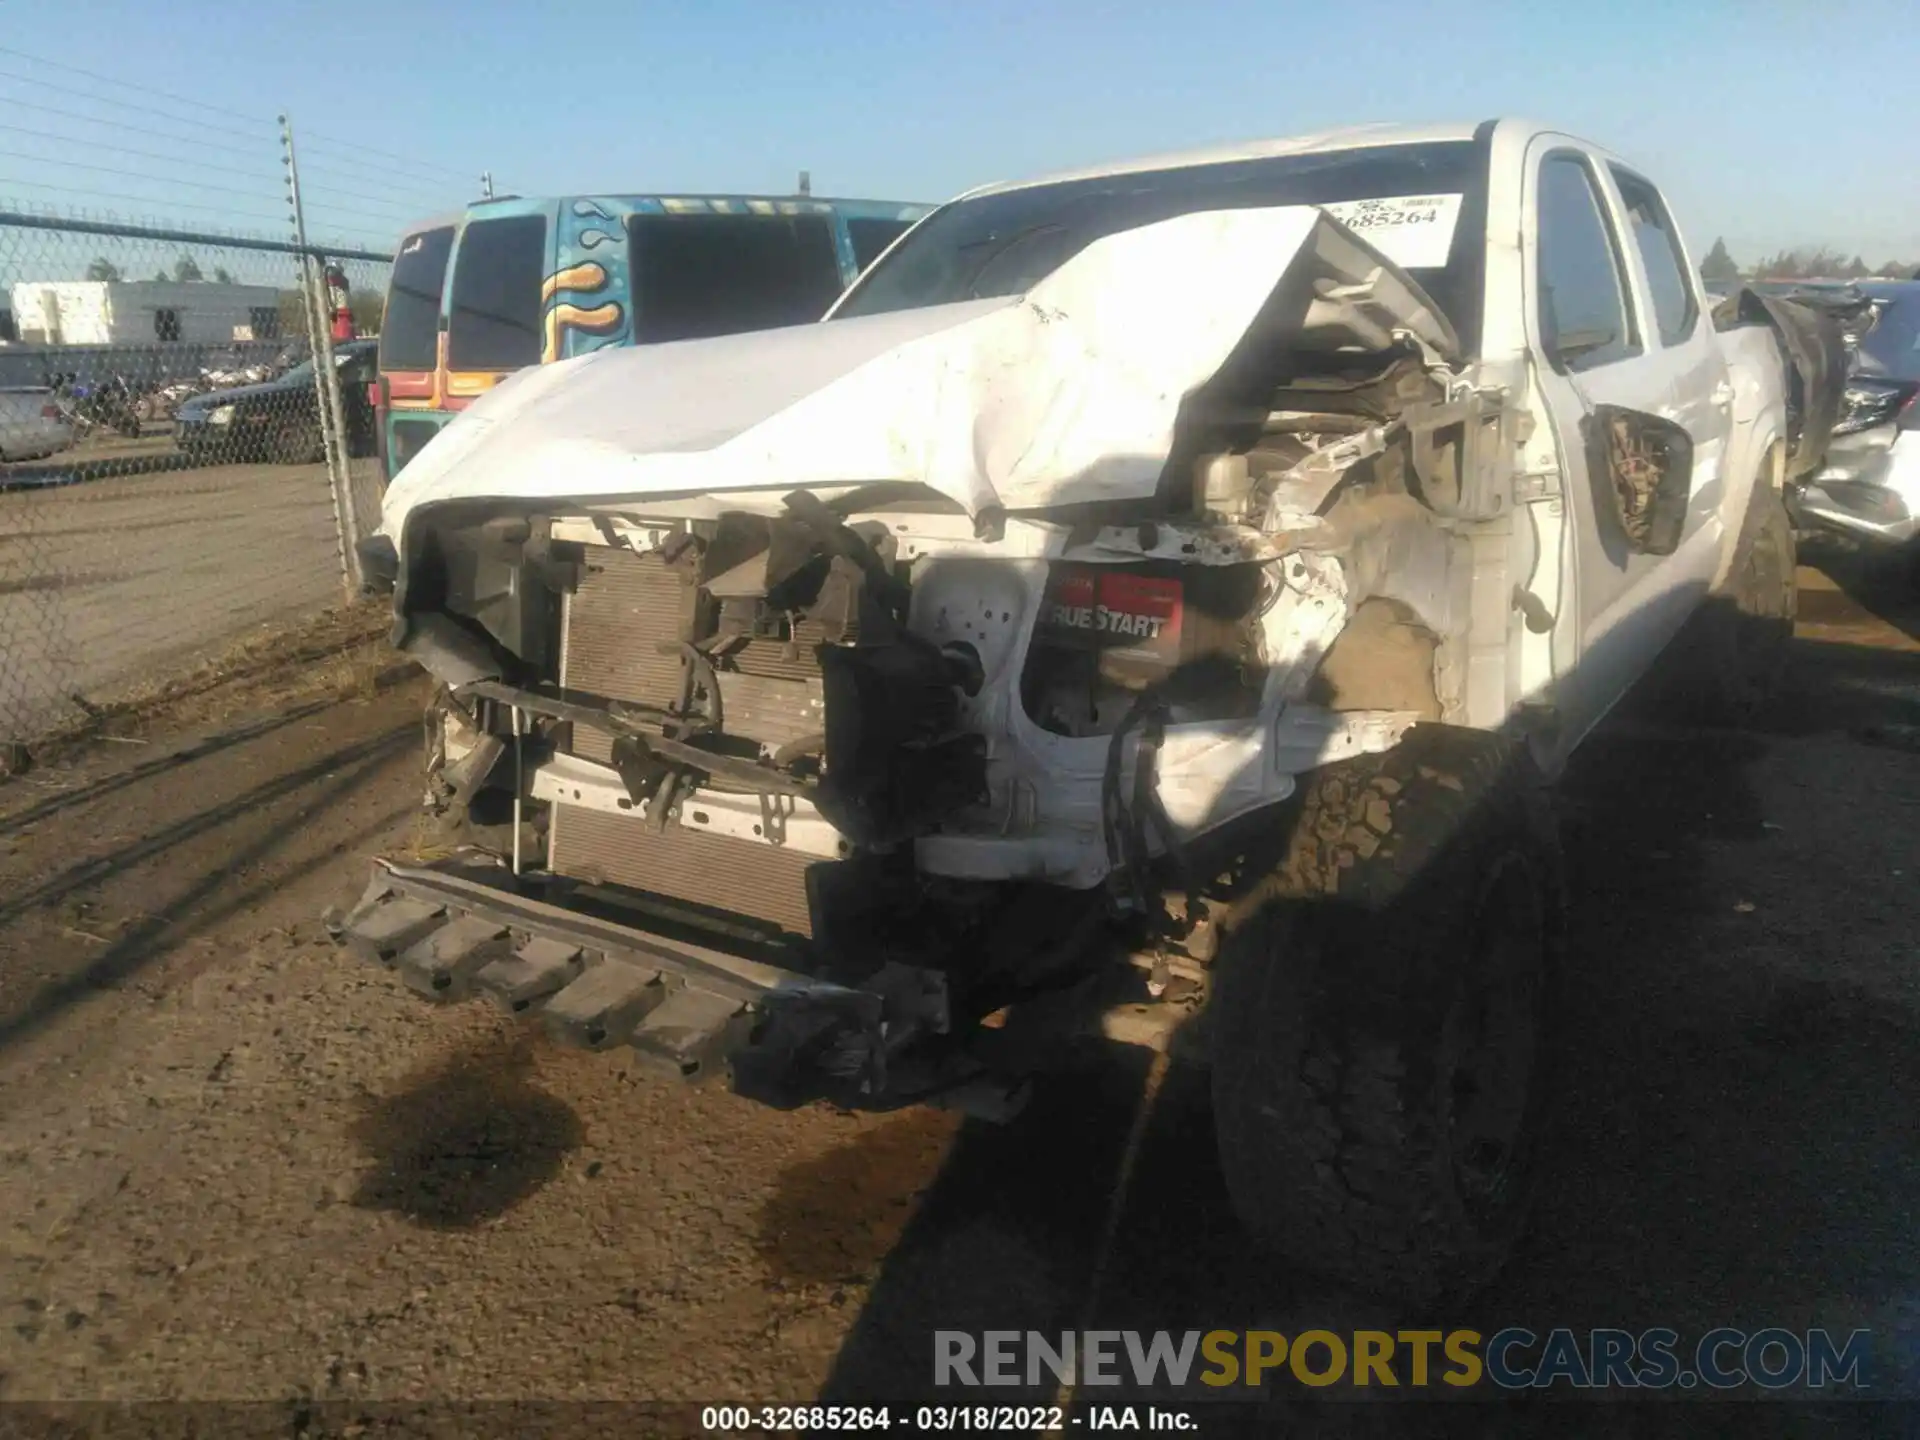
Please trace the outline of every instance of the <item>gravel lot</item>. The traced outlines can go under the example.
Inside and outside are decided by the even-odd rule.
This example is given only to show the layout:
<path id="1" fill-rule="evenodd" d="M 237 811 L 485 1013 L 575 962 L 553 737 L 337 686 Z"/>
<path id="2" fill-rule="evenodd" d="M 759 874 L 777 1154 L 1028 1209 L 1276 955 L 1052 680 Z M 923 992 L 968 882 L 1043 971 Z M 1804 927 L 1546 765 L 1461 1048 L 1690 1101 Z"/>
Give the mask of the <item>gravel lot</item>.
<path id="1" fill-rule="evenodd" d="M 330 490 L 324 466 L 246 465 L 179 468 L 167 442 L 115 439 L 45 462 L 0 468 L 0 739 L 34 735 L 75 715 L 75 693 L 92 702 L 225 645 L 249 631 L 338 603 L 342 595 L 340 559 Z"/>
<path id="2" fill-rule="evenodd" d="M 162 737 L 0 790 L 0 1398 L 482 1399 L 867 1400 L 924 1386 L 934 1328 L 1356 1326 L 1397 1318 L 1250 1264 L 1228 1219 L 1203 1108 L 1177 1076 L 1152 1108 L 1140 1167 L 1123 1197 L 1114 1183 L 1143 1068 L 1126 1060 L 1065 1076 L 1005 1129 L 925 1111 L 857 1118 L 817 1108 L 786 1116 L 641 1076 L 625 1060 L 559 1052 L 475 1006 L 434 1011 L 324 943 L 317 915 L 359 881 L 365 854 L 405 841 L 416 796 L 421 689 L 415 683 L 239 733 L 170 764 Z M 1504 1281 L 1452 1324 L 1873 1327 L 1883 1360 L 1912 1379 L 1920 1258 L 1911 1198 L 1920 1188 L 1920 1009 L 1911 896 L 1920 865 L 1920 625 L 1901 599 L 1807 570 L 1793 694 L 1763 729 L 1705 734 L 1622 720 L 1586 746 L 1564 792 L 1575 907 L 1565 1117 L 1534 1231 Z M 1331 1404 L 1292 1413 L 1294 1433 L 1507 1433 L 1509 1417 L 1472 1405 L 1437 1416 L 1405 1407 Z M 1642 1433 L 1656 1411 L 1679 1433 L 1807 1433 L 1777 1406 L 1745 1406 L 1734 1422 L 1689 1406 L 1604 1406 L 1580 1416 L 1600 1434 Z M 287 505 L 234 516 L 232 536 L 309 535 L 290 472 L 273 472 Z M 260 478 L 202 471 L 191 494 L 216 511 Z M 1853 1405 L 1811 1433 L 1888 1434 L 1886 1415 Z M 140 568 L 159 603 L 177 559 Z"/>

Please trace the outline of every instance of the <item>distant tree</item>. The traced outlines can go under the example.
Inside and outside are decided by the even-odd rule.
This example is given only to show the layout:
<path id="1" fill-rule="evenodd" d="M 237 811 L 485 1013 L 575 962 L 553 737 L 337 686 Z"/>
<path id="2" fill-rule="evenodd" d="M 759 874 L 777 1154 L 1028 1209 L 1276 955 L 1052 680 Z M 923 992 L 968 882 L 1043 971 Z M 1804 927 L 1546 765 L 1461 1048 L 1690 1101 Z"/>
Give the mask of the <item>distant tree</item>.
<path id="1" fill-rule="evenodd" d="M 1700 267 L 1702 278 L 1710 283 L 1730 282 L 1739 278 L 1739 267 L 1730 254 L 1723 239 L 1717 237 Z"/>
<path id="2" fill-rule="evenodd" d="M 96 257 L 87 267 L 85 278 L 90 281 L 117 282 L 122 279 L 122 271 L 105 257 Z"/>
<path id="3" fill-rule="evenodd" d="M 190 254 L 183 254 L 174 264 L 173 280 L 181 283 L 202 281 L 204 277 L 200 267 Z"/>
<path id="4" fill-rule="evenodd" d="M 155 273 L 154 279 L 156 282 L 165 283 L 170 280 L 168 273 L 163 269 Z"/>
<path id="5" fill-rule="evenodd" d="M 374 335 L 379 333 L 384 315 L 384 296 L 377 291 L 357 291 L 350 293 L 349 305 L 357 332 L 364 335 Z"/>
<path id="6" fill-rule="evenodd" d="M 214 278 L 217 283 L 224 284 L 230 284 L 234 283 L 231 273 L 223 267 L 216 267 Z"/>
<path id="7" fill-rule="evenodd" d="M 1848 278 L 1859 278 L 1872 273 L 1868 268 L 1860 255 L 1856 254 L 1850 260 L 1842 273 Z"/>

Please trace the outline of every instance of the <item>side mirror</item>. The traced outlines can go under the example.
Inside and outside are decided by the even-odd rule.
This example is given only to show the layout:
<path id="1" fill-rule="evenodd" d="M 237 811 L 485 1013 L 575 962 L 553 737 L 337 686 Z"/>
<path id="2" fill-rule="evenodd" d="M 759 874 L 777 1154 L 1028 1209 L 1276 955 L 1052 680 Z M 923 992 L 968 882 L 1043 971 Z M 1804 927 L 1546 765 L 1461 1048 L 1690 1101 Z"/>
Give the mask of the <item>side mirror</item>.
<path id="1" fill-rule="evenodd" d="M 1614 517 L 1627 548 L 1636 553 L 1664 556 L 1675 552 L 1682 536 L 1691 486 L 1693 443 L 1690 434 L 1680 424 L 1642 412 L 1601 404 L 1582 421 L 1590 480 L 1594 487 L 1597 514 Z"/>

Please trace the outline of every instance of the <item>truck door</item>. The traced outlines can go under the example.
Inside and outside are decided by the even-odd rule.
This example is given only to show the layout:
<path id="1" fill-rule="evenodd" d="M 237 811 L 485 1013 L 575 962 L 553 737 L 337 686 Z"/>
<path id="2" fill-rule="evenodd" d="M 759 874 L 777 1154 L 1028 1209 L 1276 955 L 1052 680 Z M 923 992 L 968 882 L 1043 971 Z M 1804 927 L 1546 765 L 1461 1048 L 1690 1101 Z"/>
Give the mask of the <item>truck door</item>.
<path id="1" fill-rule="evenodd" d="M 1719 495 L 1732 395 L 1697 294 L 1682 276 L 1649 281 L 1641 254 L 1649 247 L 1673 253 L 1664 207 L 1650 186 L 1632 176 L 1638 209 L 1616 189 L 1609 162 L 1573 141 L 1541 136 L 1529 151 L 1525 188 L 1523 238 L 1529 334 L 1538 383 L 1554 429 L 1573 548 L 1568 602 L 1577 607 L 1578 662 L 1559 682 L 1558 702 L 1571 737 L 1584 733 L 1626 689 L 1679 628 L 1711 577 L 1720 531 L 1711 510 Z M 1623 217 L 1636 216 L 1634 236 L 1633 245 L 1622 244 Z"/>

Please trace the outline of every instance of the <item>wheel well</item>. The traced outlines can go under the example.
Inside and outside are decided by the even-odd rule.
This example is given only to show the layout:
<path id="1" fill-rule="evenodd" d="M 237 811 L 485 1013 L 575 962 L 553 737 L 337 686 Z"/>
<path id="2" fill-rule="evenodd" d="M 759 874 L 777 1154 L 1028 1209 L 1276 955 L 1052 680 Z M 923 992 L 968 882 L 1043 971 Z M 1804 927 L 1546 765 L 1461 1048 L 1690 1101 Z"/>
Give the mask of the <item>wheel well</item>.
<path id="1" fill-rule="evenodd" d="M 1435 662 L 1440 640 L 1405 604 L 1376 596 L 1359 605 L 1324 657 L 1309 686 L 1306 700 L 1336 711 L 1379 710 L 1412 711 L 1431 721 L 1443 718 L 1435 680 Z"/>

